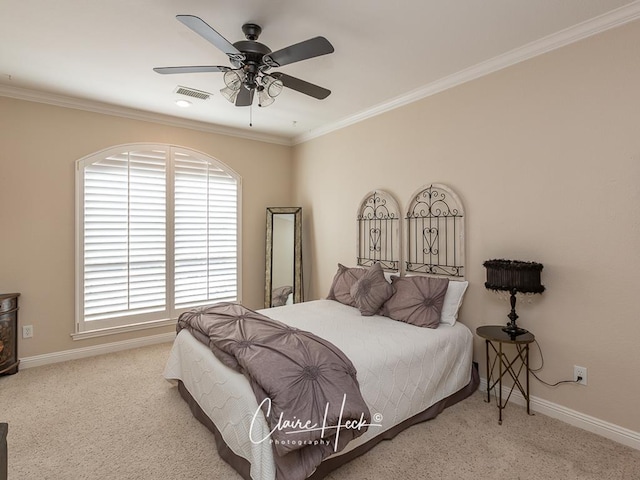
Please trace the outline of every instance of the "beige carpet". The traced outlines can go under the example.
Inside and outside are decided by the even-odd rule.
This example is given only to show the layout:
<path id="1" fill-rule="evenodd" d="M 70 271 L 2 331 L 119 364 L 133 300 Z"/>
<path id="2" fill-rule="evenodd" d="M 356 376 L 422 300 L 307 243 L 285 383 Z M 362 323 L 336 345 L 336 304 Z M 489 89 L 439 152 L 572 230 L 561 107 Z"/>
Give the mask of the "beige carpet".
<path id="1" fill-rule="evenodd" d="M 0 421 L 9 423 L 9 480 L 69 480 L 137 479 L 239 480 L 239 476 L 217 456 L 212 434 L 194 419 L 176 389 L 162 378 L 161 374 L 171 344 L 163 344 L 93 358 L 22 370 L 17 375 L 0 377 Z M 640 452 L 542 415 L 528 416 L 522 407 L 511 404 L 506 408 L 503 426 L 498 425 L 496 404 L 487 404 L 477 391 L 472 397 L 447 410 L 434 420 L 410 428 L 391 441 L 382 442 L 368 453 L 326 477 L 331 480 L 424 479 L 640 479 Z"/>

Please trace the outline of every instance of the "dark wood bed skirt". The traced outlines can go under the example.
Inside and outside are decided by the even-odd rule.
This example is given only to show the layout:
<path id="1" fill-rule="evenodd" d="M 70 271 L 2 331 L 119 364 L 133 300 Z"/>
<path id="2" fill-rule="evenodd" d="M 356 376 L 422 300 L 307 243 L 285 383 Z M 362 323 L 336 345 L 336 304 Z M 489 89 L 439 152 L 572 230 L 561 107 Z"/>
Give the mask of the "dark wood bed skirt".
<path id="1" fill-rule="evenodd" d="M 388 440 L 393 438 L 402 431 L 411 426 L 434 418 L 446 408 L 455 404 L 471 395 L 478 387 L 480 382 L 477 363 L 473 362 L 470 382 L 466 386 L 420 413 L 395 426 L 345 454 L 324 460 L 308 480 L 320 480 L 337 468 L 370 450 L 382 440 Z M 250 476 L 250 462 L 235 454 L 227 445 L 219 431 L 212 421 L 203 411 L 180 380 L 178 386 L 180 394 L 188 404 L 194 416 L 214 434 L 218 452 L 221 458 L 229 464 L 246 480 L 252 480 Z"/>

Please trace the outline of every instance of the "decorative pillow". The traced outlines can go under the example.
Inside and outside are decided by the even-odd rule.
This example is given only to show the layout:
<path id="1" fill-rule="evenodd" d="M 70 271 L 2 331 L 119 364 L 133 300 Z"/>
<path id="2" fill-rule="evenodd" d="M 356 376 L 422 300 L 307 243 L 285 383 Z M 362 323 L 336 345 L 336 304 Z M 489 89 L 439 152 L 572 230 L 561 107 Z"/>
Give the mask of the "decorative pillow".
<path id="1" fill-rule="evenodd" d="M 468 285 L 468 281 L 449 281 L 448 287 L 444 298 L 444 302 L 441 314 L 440 323 L 451 325 L 454 325 L 458 316 L 458 311 L 462 303 L 463 297 Z"/>
<path id="2" fill-rule="evenodd" d="M 383 314 L 393 319 L 418 326 L 429 328 L 437 328 L 440 322 L 440 317 L 449 280 L 445 278 L 437 278 L 417 276 L 407 277 L 397 277 L 392 277 L 394 293 L 390 299 L 383 305 Z"/>
<path id="3" fill-rule="evenodd" d="M 338 270 L 334 277 L 327 299 L 334 300 L 349 306 L 356 306 L 350 292 L 351 288 L 355 282 L 363 276 L 366 271 L 364 268 L 352 268 L 346 267 L 342 264 L 338 264 Z"/>
<path id="4" fill-rule="evenodd" d="M 271 306 L 273 307 L 285 305 L 289 296 L 293 291 L 293 286 L 283 286 L 281 287 L 277 287 L 272 290 L 272 299 Z"/>
<path id="5" fill-rule="evenodd" d="M 393 288 L 386 279 L 381 266 L 378 262 L 368 269 L 351 287 L 350 292 L 356 306 L 364 316 L 371 316 L 378 313 L 381 307 L 393 294 Z"/>

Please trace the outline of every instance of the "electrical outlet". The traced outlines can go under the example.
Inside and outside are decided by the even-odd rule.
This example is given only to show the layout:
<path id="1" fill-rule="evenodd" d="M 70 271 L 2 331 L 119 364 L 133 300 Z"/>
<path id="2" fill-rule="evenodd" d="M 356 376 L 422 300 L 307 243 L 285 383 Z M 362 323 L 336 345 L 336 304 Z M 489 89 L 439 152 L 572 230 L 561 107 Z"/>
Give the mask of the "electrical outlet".
<path id="1" fill-rule="evenodd" d="M 578 383 L 582 385 L 587 385 L 587 368 L 585 367 L 578 366 L 574 366 L 574 381 L 577 381 L 579 376 L 581 379 Z"/>
<path id="2" fill-rule="evenodd" d="M 26 325 L 22 327 L 22 338 L 32 338 L 33 336 L 33 326 L 31 325 Z"/>

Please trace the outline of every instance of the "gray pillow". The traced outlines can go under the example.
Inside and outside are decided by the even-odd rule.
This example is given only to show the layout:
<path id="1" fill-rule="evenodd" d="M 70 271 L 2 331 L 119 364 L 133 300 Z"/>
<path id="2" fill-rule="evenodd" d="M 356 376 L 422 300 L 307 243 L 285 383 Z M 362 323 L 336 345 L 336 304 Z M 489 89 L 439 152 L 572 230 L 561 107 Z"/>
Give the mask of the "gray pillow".
<path id="1" fill-rule="evenodd" d="M 281 286 L 276 288 L 272 290 L 272 298 L 271 305 L 272 307 L 281 306 L 285 305 L 289 296 L 293 291 L 293 286 Z"/>
<path id="2" fill-rule="evenodd" d="M 393 319 L 418 326 L 430 328 L 437 328 L 440 322 L 440 317 L 449 280 L 445 278 L 437 278 L 417 276 L 405 277 L 391 276 L 394 293 L 388 301 L 383 305 L 383 314 Z"/>
<path id="3" fill-rule="evenodd" d="M 328 295 L 327 298 L 331 300 L 335 300 L 346 305 L 355 306 L 355 303 L 350 292 L 352 286 L 359 278 L 363 276 L 366 270 L 363 268 L 350 268 L 338 263 L 338 270 L 334 277 L 333 282 Z"/>
<path id="4" fill-rule="evenodd" d="M 384 273 L 380 264 L 374 264 L 352 286 L 350 292 L 356 306 L 364 316 L 371 316 L 378 313 L 381 307 L 393 294 L 393 288 L 385 278 Z"/>

